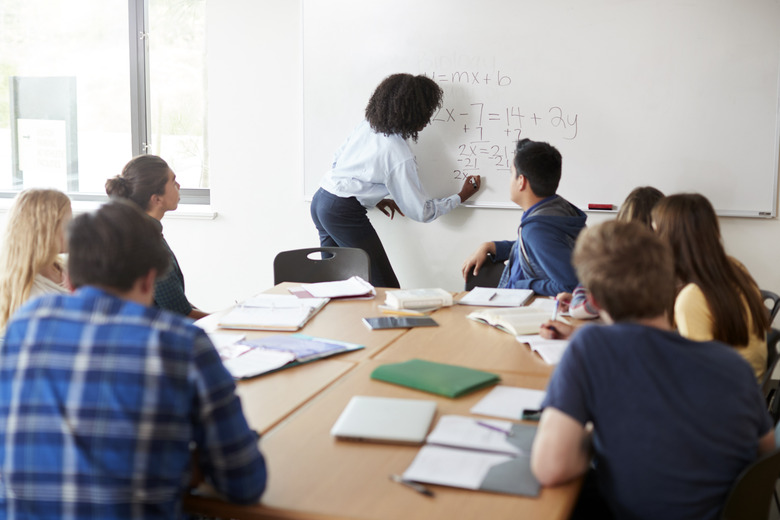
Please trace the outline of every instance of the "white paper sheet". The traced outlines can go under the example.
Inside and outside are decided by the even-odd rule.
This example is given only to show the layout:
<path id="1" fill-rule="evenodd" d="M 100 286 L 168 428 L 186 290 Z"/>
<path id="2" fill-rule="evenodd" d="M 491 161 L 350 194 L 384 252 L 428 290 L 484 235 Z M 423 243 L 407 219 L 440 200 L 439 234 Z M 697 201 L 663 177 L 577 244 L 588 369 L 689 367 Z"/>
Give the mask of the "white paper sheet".
<path id="1" fill-rule="evenodd" d="M 538 335 L 522 335 L 515 338 L 520 342 L 529 344 L 532 350 L 538 353 L 547 364 L 558 364 L 562 358 L 569 343 L 569 340 L 546 339 Z"/>
<path id="2" fill-rule="evenodd" d="M 452 486 L 475 490 L 479 489 L 489 470 L 496 465 L 511 461 L 513 457 L 506 455 L 426 445 L 420 450 L 412 463 L 403 475 L 404 479 L 421 482 Z"/>
<path id="3" fill-rule="evenodd" d="M 288 363 L 292 362 L 295 358 L 294 353 L 256 348 L 250 350 L 244 354 L 234 358 L 222 361 L 224 365 L 234 378 L 239 379 L 250 377 L 261 374 L 280 368 Z"/>
<path id="4" fill-rule="evenodd" d="M 445 415 L 440 418 L 432 432 L 427 436 L 426 443 L 493 452 L 516 456 L 524 453 L 520 448 L 507 441 L 507 434 L 488 428 L 479 424 L 480 423 L 491 425 L 501 430 L 510 431 L 513 423 L 507 421 L 483 419 L 454 415 Z"/>
<path id="5" fill-rule="evenodd" d="M 546 394 L 544 390 L 539 390 L 499 385 L 494 388 L 469 411 L 474 414 L 520 420 L 522 417 L 523 410 L 538 410 Z"/>

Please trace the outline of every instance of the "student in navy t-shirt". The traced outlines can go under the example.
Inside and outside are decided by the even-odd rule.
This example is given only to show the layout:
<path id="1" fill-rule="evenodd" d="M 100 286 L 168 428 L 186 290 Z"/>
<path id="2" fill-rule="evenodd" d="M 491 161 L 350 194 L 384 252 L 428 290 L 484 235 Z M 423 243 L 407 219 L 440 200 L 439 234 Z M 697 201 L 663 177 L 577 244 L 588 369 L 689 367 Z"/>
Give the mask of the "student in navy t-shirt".
<path id="1" fill-rule="evenodd" d="M 750 366 L 728 346 L 717 342 L 693 342 L 678 335 L 670 326 L 670 307 L 675 291 L 672 255 L 668 245 L 639 223 L 608 222 L 581 233 L 572 258 L 579 277 L 609 326 L 589 325 L 577 332 L 551 379 L 531 457 L 532 470 L 543 485 L 553 486 L 583 475 L 593 461 L 595 482 L 609 509 L 618 518 L 679 518 L 718 519 L 729 489 L 741 471 L 760 455 L 775 449 L 772 425 Z"/>

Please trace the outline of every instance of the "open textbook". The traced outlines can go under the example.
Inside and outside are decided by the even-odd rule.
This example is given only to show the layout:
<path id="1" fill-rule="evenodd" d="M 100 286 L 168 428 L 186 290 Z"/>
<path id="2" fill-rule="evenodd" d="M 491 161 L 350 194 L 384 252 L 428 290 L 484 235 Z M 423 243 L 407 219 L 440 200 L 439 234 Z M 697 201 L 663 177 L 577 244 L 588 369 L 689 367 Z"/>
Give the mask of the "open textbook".
<path id="1" fill-rule="evenodd" d="M 524 334 L 538 334 L 541 325 L 550 319 L 550 313 L 545 310 L 531 307 L 519 307 L 521 308 L 497 309 L 487 309 L 474 311 L 467 315 L 467 318 L 493 326 L 503 331 L 516 336 Z"/>

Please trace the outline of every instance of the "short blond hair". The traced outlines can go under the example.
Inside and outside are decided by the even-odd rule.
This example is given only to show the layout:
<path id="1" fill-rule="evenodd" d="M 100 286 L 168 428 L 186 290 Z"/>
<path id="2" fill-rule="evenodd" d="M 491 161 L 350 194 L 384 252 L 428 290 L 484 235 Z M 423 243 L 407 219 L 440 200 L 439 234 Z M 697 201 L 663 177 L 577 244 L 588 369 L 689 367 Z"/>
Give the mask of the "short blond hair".
<path id="1" fill-rule="evenodd" d="M 647 227 L 637 222 L 608 221 L 585 230 L 579 236 L 571 259 L 581 282 L 589 290 L 599 306 L 608 313 L 614 321 L 625 321 L 657 317 L 665 314 L 670 319 L 675 295 L 674 261 L 670 247 Z"/>
<path id="2" fill-rule="evenodd" d="M 44 267 L 53 263 L 59 263 L 59 255 L 62 242 L 60 232 L 63 220 L 71 208 L 71 202 L 67 195 L 59 191 L 50 189 L 28 189 L 18 194 L 7 216 L 6 225 L 0 258 L 0 330 L 4 329 L 11 315 L 28 299 L 35 277 Z"/>

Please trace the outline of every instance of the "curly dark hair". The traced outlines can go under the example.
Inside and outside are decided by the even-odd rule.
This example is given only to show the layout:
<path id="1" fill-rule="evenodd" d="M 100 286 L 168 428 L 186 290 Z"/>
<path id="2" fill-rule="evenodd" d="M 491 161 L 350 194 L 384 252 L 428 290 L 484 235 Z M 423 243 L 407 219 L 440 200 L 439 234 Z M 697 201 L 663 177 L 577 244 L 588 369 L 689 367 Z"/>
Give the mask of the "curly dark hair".
<path id="1" fill-rule="evenodd" d="M 372 129 L 385 135 L 397 134 L 406 139 L 410 138 L 416 142 L 420 131 L 428 124 L 436 111 L 442 104 L 443 91 L 434 80 L 422 75 L 414 76 L 410 74 L 393 74 L 382 81 L 372 95 L 365 110 L 365 116 Z"/>

